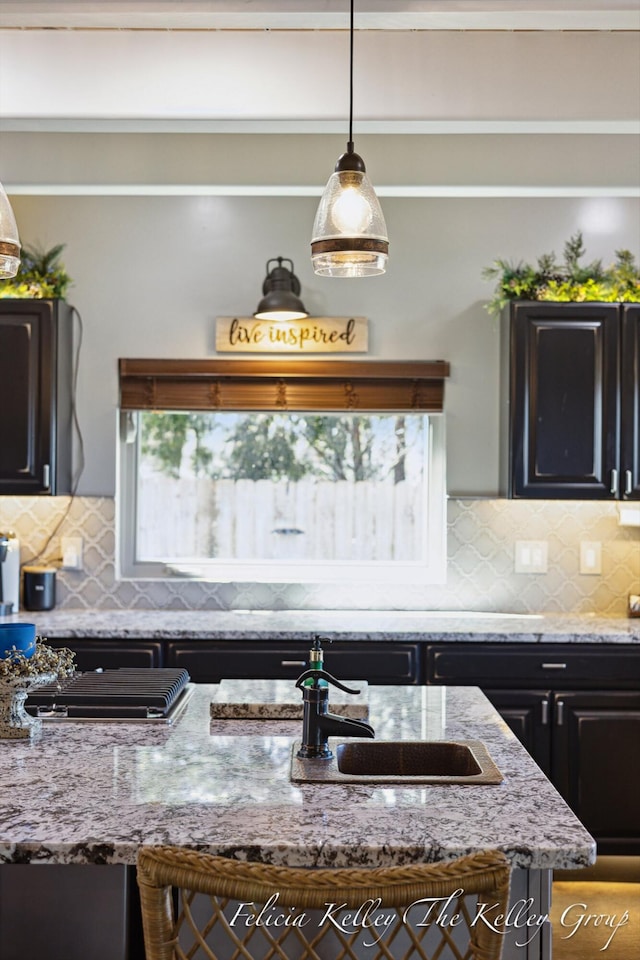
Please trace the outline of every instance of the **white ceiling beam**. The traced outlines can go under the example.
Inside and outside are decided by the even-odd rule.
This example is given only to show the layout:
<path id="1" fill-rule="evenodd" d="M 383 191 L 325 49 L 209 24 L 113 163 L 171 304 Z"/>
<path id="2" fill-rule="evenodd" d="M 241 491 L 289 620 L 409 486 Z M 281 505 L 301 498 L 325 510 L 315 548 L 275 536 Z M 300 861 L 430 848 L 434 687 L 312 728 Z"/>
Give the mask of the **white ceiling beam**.
<path id="1" fill-rule="evenodd" d="M 143 133 L 224 134 L 304 134 L 347 135 L 347 121 L 345 117 L 328 120 L 269 118 L 257 120 L 189 119 L 177 118 L 155 119 L 35 117 L 0 117 L 0 133 Z M 547 119 L 525 120 L 516 118 L 507 120 L 418 120 L 412 121 L 397 119 L 375 120 L 357 120 L 357 135 L 481 135 L 490 134 L 563 135 L 640 136 L 640 120 L 551 120 Z"/>
<path id="2" fill-rule="evenodd" d="M 45 184 L 12 183 L 5 185 L 9 196 L 155 196 L 176 197 L 195 196 L 267 197 L 321 197 L 325 185 L 298 186 L 286 184 L 202 184 L 97 184 L 68 185 L 56 183 Z M 596 185 L 575 186 L 571 185 L 550 186 L 546 185 L 507 185 L 485 184 L 444 186 L 423 184 L 398 186 L 394 185 L 376 184 L 376 193 L 379 197 L 412 198 L 608 198 L 640 198 L 640 186 L 615 187 Z"/>
<path id="3" fill-rule="evenodd" d="M 346 0 L 317 0 L 303 5 L 297 0 L 230 0 L 226 2 L 109 2 L 30 2 L 26 0 L 4 0 L 0 5 L 0 27 L 9 28 L 87 29 L 252 30 L 341 30 L 348 26 L 348 6 Z M 356 9 L 356 29 L 376 30 L 640 30 L 640 13 L 635 0 L 502 0 L 410 0 L 359 0 Z"/>
<path id="4" fill-rule="evenodd" d="M 343 33 L 112 31 L 0 31 L 0 115 L 5 119 L 134 122 L 304 123 L 331 124 L 348 115 L 348 36 Z M 640 35 L 621 33 L 567 33 L 365 32 L 357 38 L 354 77 L 354 132 L 357 137 L 361 123 L 404 124 L 451 122 L 634 122 L 640 117 Z"/>
<path id="5" fill-rule="evenodd" d="M 89 3 L 78 0 L 53 0 L 37 3 L 26 0 L 0 0 L 0 26 L 5 28 L 179 30 L 344 30 L 348 25 L 348 8 L 346 0 L 197 0 L 191 2 L 161 1 Z M 356 9 L 356 28 L 369 30 L 640 30 L 640 14 L 636 0 L 404 0 L 359 0 Z"/>

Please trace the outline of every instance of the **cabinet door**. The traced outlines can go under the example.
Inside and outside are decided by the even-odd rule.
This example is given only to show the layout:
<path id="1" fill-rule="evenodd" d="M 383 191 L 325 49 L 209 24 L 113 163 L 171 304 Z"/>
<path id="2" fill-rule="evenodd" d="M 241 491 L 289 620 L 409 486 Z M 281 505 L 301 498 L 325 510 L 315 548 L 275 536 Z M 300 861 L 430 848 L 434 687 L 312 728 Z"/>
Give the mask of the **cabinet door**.
<path id="1" fill-rule="evenodd" d="M 618 382 L 619 306 L 606 304 L 555 304 L 525 303 L 514 305 L 511 322 L 511 380 L 509 433 L 510 445 L 510 495 L 515 497 L 566 499 L 613 499 L 617 494 Z"/>
<path id="2" fill-rule="evenodd" d="M 54 349 L 54 322 L 51 303 L 46 301 L 0 301 L 0 494 L 32 494 L 50 491 L 53 452 L 50 426 L 53 414 L 52 358 Z"/>
<path id="3" fill-rule="evenodd" d="M 551 750 L 550 725 L 552 694 L 547 690 L 498 690 L 486 689 L 482 691 L 498 710 L 525 748 L 548 777 L 551 772 Z"/>
<path id="4" fill-rule="evenodd" d="M 625 305 L 623 312 L 621 367 L 621 448 L 620 467 L 621 471 L 620 486 L 623 499 L 640 499 L 640 305 Z"/>
<path id="5" fill-rule="evenodd" d="M 640 854 L 640 768 L 638 748 L 640 741 L 640 694 L 625 691 L 607 693 L 558 691 L 555 695 L 554 724 L 552 734 L 552 779 L 578 817 L 597 840 L 599 854 Z"/>

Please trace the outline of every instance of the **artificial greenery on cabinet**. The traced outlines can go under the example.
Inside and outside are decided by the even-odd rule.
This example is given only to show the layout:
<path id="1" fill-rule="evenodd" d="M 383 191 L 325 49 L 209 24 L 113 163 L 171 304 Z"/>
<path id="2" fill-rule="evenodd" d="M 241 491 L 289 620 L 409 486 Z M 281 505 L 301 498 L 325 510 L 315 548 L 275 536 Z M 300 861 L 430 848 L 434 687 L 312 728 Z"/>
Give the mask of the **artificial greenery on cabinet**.
<path id="1" fill-rule="evenodd" d="M 565 243 L 562 262 L 557 261 L 555 253 L 544 254 L 538 258 L 535 266 L 525 262 L 516 262 L 498 259 L 483 271 L 483 279 L 496 281 L 494 295 L 485 307 L 490 313 L 497 314 L 511 301 L 598 302 L 640 302 L 640 273 L 633 254 L 627 250 L 616 250 L 614 263 L 606 268 L 600 259 L 584 264 L 580 262 L 586 253 L 581 232 L 577 232 Z"/>
<path id="2" fill-rule="evenodd" d="M 37 247 L 22 246 L 20 265 L 15 277 L 0 281 L 0 298 L 25 299 L 64 299 L 68 288 L 73 283 L 60 259 L 65 244 L 59 244 L 46 251 Z"/>

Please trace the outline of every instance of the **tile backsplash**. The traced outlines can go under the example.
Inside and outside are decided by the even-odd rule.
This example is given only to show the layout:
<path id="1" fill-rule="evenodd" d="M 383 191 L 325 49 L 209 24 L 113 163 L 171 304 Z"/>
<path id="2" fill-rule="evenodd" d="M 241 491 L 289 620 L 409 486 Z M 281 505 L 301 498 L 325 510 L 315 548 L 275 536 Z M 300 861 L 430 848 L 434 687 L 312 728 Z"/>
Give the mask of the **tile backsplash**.
<path id="1" fill-rule="evenodd" d="M 397 609 L 474 610 L 519 613 L 591 613 L 625 617 L 629 593 L 640 593 L 640 528 L 619 526 L 617 504 L 575 501 L 448 500 L 448 583 L 423 587 L 367 585 L 345 582 L 332 585 L 296 584 L 221 583 L 115 579 L 115 501 L 111 498 L 0 497 L 0 530 L 13 530 L 20 537 L 22 563 L 39 554 L 38 562 L 59 563 L 61 535 L 83 537 L 83 571 L 59 570 L 57 580 L 57 606 L 69 609 L 99 608 L 200 609 Z M 548 571 L 543 574 L 515 574 L 514 569 L 515 544 L 522 539 L 548 542 Z M 580 542 L 596 541 L 602 544 L 602 575 L 580 574 Z"/>

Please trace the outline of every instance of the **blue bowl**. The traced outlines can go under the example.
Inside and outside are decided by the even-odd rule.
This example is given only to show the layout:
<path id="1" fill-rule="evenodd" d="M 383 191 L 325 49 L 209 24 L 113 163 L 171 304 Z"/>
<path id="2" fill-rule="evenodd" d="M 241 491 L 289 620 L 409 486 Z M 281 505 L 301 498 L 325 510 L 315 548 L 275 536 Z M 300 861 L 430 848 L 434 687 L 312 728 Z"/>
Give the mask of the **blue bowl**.
<path id="1" fill-rule="evenodd" d="M 17 622 L 15 623 L 0 623 L 0 659 L 10 658 L 16 651 L 22 654 L 29 659 L 35 652 L 36 646 L 36 624 Z"/>

